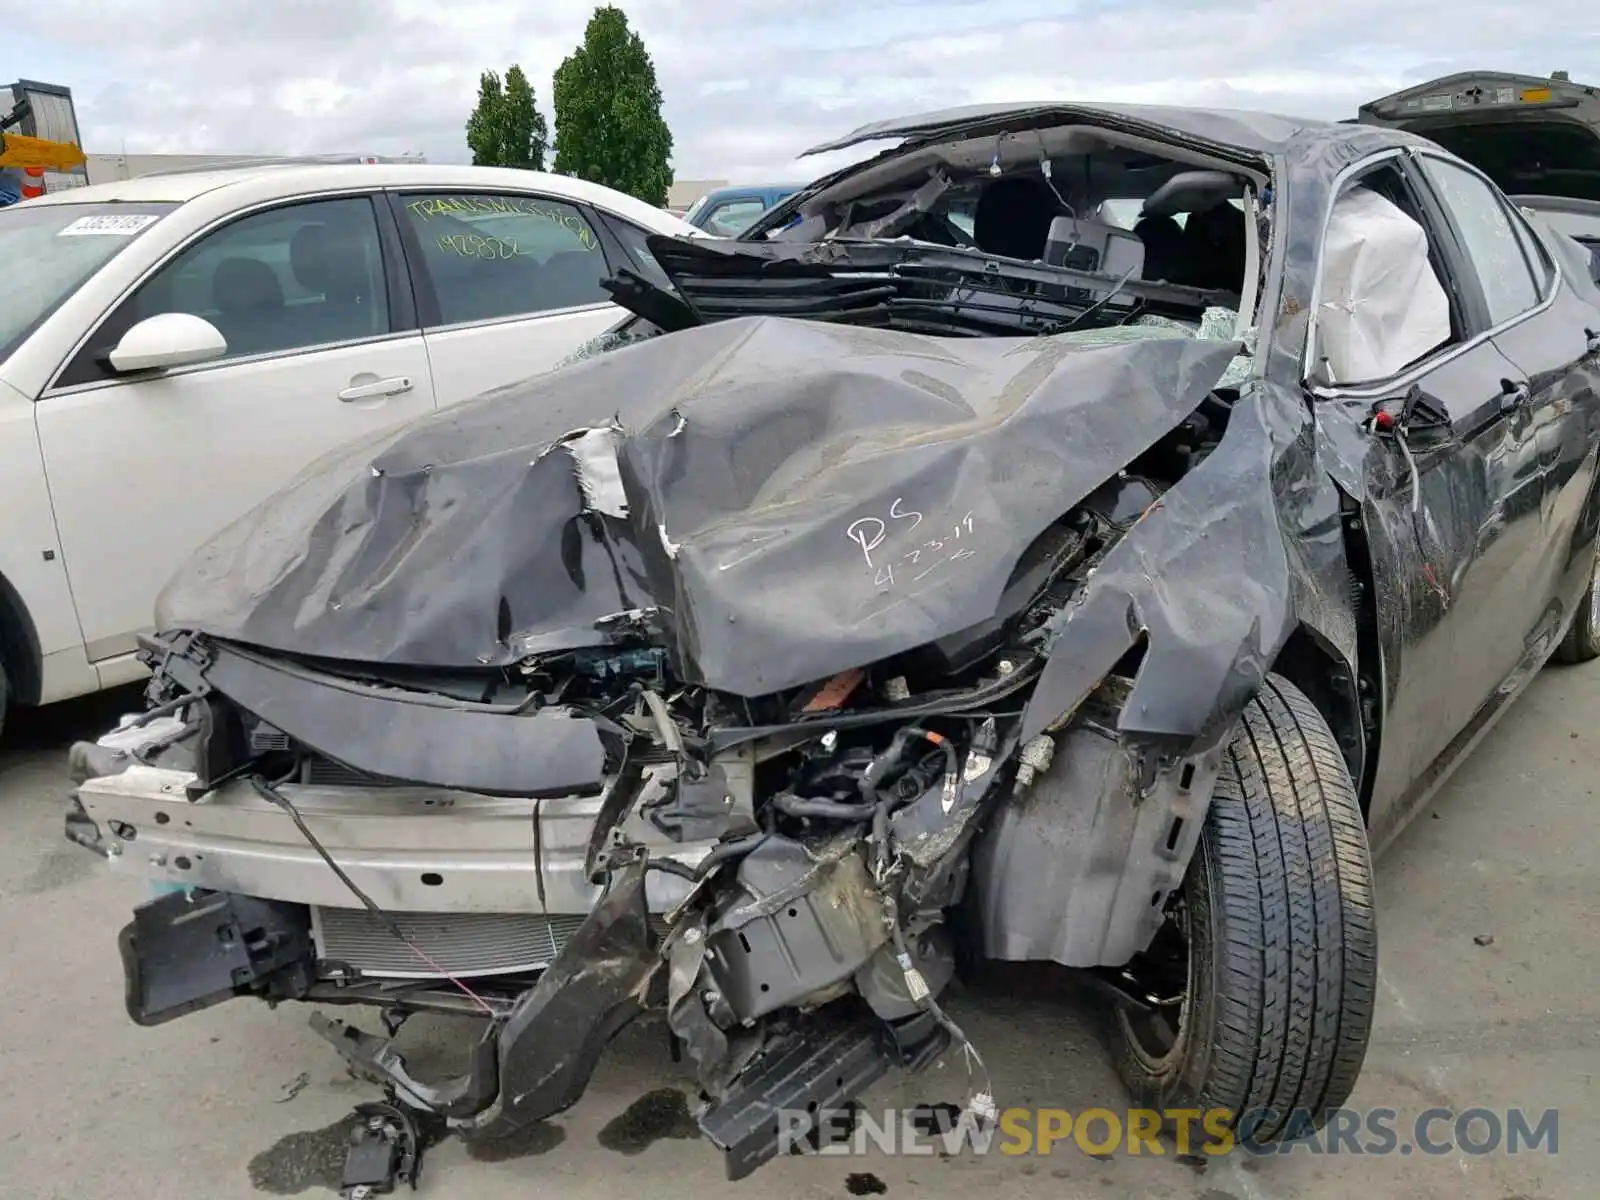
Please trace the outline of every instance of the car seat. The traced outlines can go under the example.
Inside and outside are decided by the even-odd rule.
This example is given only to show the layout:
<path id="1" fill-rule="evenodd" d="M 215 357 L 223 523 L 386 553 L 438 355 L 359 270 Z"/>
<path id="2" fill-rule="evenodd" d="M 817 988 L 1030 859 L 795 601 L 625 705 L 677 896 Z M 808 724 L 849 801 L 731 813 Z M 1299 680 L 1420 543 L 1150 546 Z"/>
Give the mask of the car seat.
<path id="1" fill-rule="evenodd" d="M 987 185 L 979 196 L 974 213 L 973 237 L 979 249 L 997 255 L 1031 261 L 1043 257 L 1053 219 L 1061 212 L 1061 204 L 1043 180 L 1025 176 L 1013 176 L 995 180 Z"/>
<path id="2" fill-rule="evenodd" d="M 1173 258 L 1160 264 L 1161 272 L 1147 263 L 1146 278 L 1156 278 L 1164 274 L 1170 283 L 1239 293 L 1244 274 L 1246 229 L 1244 213 L 1227 202 L 1242 195 L 1245 182 L 1238 176 L 1216 169 L 1179 170 L 1163 183 L 1143 202 L 1138 230 L 1149 220 L 1165 218 L 1175 226 L 1177 213 L 1187 214 L 1178 242 L 1169 247 L 1164 244 L 1160 254 L 1172 253 Z M 1158 239 L 1170 238 L 1170 230 L 1156 235 Z"/>
<path id="3" fill-rule="evenodd" d="M 1145 247 L 1145 255 L 1143 276 L 1146 280 L 1175 282 L 1181 273 L 1185 247 L 1183 229 L 1174 217 L 1166 215 L 1143 216 L 1132 229 Z"/>
<path id="4" fill-rule="evenodd" d="M 384 332 L 377 324 L 377 312 L 368 293 L 374 286 L 367 259 L 359 241 L 325 222 L 304 225 L 290 238 L 290 269 L 302 289 L 321 296 L 321 302 L 297 306 L 296 319 L 305 326 L 300 335 L 307 344 L 343 341 Z"/>
<path id="5" fill-rule="evenodd" d="M 1207 209 L 1191 213 L 1186 221 L 1183 232 L 1188 281 L 1192 286 L 1240 294 L 1242 289 L 1246 260 L 1247 219 L 1243 211 L 1224 201 Z"/>
<path id="6" fill-rule="evenodd" d="M 552 308 L 572 307 L 609 301 L 610 296 L 599 284 L 609 275 L 604 257 L 597 246 L 590 250 L 579 249 L 563 251 L 551 255 L 541 266 L 537 277 L 536 292 L 542 303 Z"/>
<path id="7" fill-rule="evenodd" d="M 242 256 L 235 256 L 221 260 L 213 271 L 211 282 L 212 304 L 218 315 L 218 324 L 232 354 L 262 353 L 278 348 L 282 345 L 285 299 L 282 284 L 272 268 L 260 260 Z"/>

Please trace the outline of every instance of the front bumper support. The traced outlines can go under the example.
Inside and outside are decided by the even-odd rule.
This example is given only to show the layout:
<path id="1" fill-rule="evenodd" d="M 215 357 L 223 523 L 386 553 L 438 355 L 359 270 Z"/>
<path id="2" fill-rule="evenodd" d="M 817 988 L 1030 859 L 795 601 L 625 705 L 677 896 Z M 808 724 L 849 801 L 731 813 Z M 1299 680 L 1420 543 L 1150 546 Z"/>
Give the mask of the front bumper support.
<path id="1" fill-rule="evenodd" d="M 126 1008 L 132 1021 L 141 1026 L 155 1026 L 243 994 L 303 990 L 310 982 L 304 972 L 312 957 L 309 917 L 305 907 L 226 893 L 199 891 L 164 895 L 135 909 L 133 921 L 122 929 L 118 942 L 124 968 Z"/>
<path id="2" fill-rule="evenodd" d="M 496 798 L 429 787 L 285 784 L 279 789 L 342 869 L 386 910 L 402 913 L 581 915 L 590 912 L 602 891 L 588 876 L 585 860 L 604 797 Z M 104 855 L 113 871 L 168 886 L 204 888 L 327 908 L 349 908 L 353 895 L 314 850 L 286 812 L 237 779 L 191 801 L 192 772 L 134 764 L 112 775 L 90 778 L 77 788 L 79 807 L 68 814 L 67 837 Z M 626 840 L 691 868 L 698 863 L 716 839 L 678 844 L 634 816 L 622 823 Z M 666 912 L 688 895 L 689 882 L 666 872 L 652 872 L 647 885 L 652 911 Z"/>

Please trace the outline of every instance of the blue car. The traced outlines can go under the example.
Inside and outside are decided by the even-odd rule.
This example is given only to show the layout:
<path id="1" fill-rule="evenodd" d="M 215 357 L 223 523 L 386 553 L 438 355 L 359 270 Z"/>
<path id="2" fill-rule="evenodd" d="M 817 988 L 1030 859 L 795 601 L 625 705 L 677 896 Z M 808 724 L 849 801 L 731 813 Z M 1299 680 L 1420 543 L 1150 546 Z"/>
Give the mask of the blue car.
<path id="1" fill-rule="evenodd" d="M 716 236 L 734 237 L 743 232 L 761 214 L 799 189 L 800 184 L 772 184 L 766 185 L 733 186 L 715 189 L 702 195 L 683 215 L 687 222 Z"/>

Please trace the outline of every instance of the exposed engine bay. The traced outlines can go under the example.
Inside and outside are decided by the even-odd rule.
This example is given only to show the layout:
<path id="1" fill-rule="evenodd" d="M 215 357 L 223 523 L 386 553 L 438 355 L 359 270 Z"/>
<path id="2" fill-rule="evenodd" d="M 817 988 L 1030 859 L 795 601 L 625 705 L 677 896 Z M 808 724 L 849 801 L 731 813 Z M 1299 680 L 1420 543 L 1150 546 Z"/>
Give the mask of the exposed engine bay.
<path id="1" fill-rule="evenodd" d="M 1121 755 L 1115 726 L 1141 653 L 1126 654 L 1087 702 L 1030 734 L 1023 724 L 1059 620 L 1107 554 L 1219 440 L 1229 415 L 1226 396 L 1212 392 L 1186 420 L 1037 537 L 1016 567 L 992 619 L 922 647 L 797 688 L 751 698 L 681 681 L 642 613 L 606 646 L 525 654 L 506 668 L 450 673 L 278 659 L 197 633 L 150 640 L 150 710 L 97 744 L 74 748 L 74 775 L 85 787 L 69 829 L 76 840 L 118 860 L 148 855 L 181 890 L 142 907 L 122 939 L 133 1019 L 154 1024 L 235 995 L 382 1006 L 392 1029 L 411 1011 L 476 1012 L 488 1021 L 467 1073 L 438 1084 L 413 1080 L 387 1039 L 317 1017 L 318 1027 L 361 1074 L 391 1089 L 406 1108 L 441 1118 L 466 1136 L 496 1137 L 572 1105 L 615 1029 L 646 1010 L 659 1010 L 695 1065 L 706 1102 L 701 1125 L 739 1177 L 780 1150 L 772 1129 L 779 1110 L 835 1111 L 890 1068 L 921 1068 L 955 1042 L 971 1070 L 971 1111 L 980 1119 L 993 1105 L 979 1052 L 937 1003 L 954 970 L 958 937 L 975 953 L 1004 953 L 1021 932 L 999 909 L 984 916 L 985 894 L 1004 905 L 1033 833 L 1007 834 L 996 810 L 1025 802 L 1065 737 L 1100 744 L 1104 760 Z M 329 696 L 373 700 L 349 721 L 392 721 L 400 711 L 478 715 L 514 732 L 541 720 L 594 730 L 595 758 L 576 753 L 514 813 L 531 818 L 474 847 L 472 835 L 437 849 L 419 887 L 350 829 L 406 802 L 468 813 L 489 800 L 438 754 L 402 779 L 326 753 L 341 738 L 337 720 L 316 714 L 300 684 Z M 457 943 L 506 919 L 521 904 L 566 921 L 546 962 L 478 958 L 409 910 L 458 908 Z M 1147 892 L 1175 889 L 1182 865 L 1155 857 L 1139 881 L 1144 911 L 1133 936 L 1149 939 L 1163 918 Z M 539 842 L 552 820 L 538 811 L 581 791 L 587 837 Z M 1087 888 L 1105 839 L 1127 836 L 1108 810 L 1074 841 Z M 252 814 L 248 837 L 193 832 L 230 810 Z M 220 946 L 182 940 L 200 912 L 219 930 Z M 1071 916 L 1096 944 L 1109 918 L 1088 908 Z M 937 534 L 955 549 L 975 528 L 960 521 Z M 138 800 L 155 790 L 168 803 L 140 820 Z M 973 854 L 976 835 L 995 825 L 987 857 Z M 335 926 L 365 919 L 365 942 Z M 1035 925 L 1057 927 L 1064 912 L 1036 914 Z"/>

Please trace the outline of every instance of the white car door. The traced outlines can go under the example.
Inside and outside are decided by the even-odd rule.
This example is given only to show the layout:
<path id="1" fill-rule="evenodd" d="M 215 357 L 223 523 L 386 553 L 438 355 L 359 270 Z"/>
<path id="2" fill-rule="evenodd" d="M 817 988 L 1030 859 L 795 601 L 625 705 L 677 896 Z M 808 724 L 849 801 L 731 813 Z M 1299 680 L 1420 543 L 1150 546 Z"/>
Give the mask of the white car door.
<path id="1" fill-rule="evenodd" d="M 500 191 L 443 190 L 398 193 L 397 216 L 405 232 L 440 406 L 446 406 L 552 368 L 586 341 L 614 326 L 626 315 L 599 285 L 612 273 L 595 227 L 582 209 L 570 203 L 535 194 Z"/>
<path id="2" fill-rule="evenodd" d="M 337 446 L 434 411 L 432 381 L 388 207 L 367 194 L 272 205 L 205 232 L 155 270 L 91 333 L 37 404 L 37 426 L 65 564 L 90 659 L 101 662 L 132 651 L 136 633 L 151 626 L 155 595 L 200 544 L 291 481 L 295 474 Z M 117 375 L 106 356 L 136 321 L 164 312 L 191 313 L 215 324 L 228 342 L 223 358 L 141 376 Z"/>

